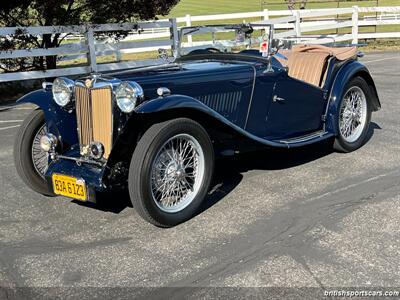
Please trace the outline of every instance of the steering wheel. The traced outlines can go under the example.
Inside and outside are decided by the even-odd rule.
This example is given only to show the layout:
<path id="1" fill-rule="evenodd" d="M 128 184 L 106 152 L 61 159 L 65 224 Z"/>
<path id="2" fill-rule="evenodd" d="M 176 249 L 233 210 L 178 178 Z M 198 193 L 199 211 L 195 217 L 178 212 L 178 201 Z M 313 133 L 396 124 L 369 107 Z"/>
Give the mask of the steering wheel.
<path id="1" fill-rule="evenodd" d="M 210 47 L 209 48 L 201 49 L 196 49 L 188 53 L 188 54 L 192 55 L 194 54 L 199 55 L 197 54 L 201 54 L 205 55 L 203 54 L 216 53 L 222 53 L 222 51 L 216 48 Z"/>
<path id="2" fill-rule="evenodd" d="M 221 53 L 222 51 L 220 49 L 212 47 L 207 47 L 209 48 L 205 48 L 204 50 L 214 53 Z"/>

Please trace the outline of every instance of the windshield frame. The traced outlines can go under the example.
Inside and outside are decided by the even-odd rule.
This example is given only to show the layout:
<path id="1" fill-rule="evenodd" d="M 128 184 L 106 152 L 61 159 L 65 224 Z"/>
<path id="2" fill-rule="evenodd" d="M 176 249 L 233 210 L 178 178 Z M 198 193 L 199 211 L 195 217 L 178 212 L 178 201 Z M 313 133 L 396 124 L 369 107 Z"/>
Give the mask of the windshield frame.
<path id="1" fill-rule="evenodd" d="M 253 23 L 226 24 L 206 25 L 188 26 L 180 28 L 178 32 L 178 38 L 176 48 L 174 52 L 175 59 L 178 59 L 190 55 L 190 53 L 182 54 L 181 47 L 183 40 L 184 36 L 190 35 L 202 29 L 213 28 L 219 28 L 223 29 L 226 28 L 229 30 L 251 30 L 251 34 L 255 28 L 264 29 L 266 32 L 268 27 L 268 53 L 267 57 L 262 58 L 268 60 L 273 53 L 273 48 L 272 50 L 270 46 L 272 45 L 274 29 L 274 25 L 272 22 L 264 21 L 265 22 Z M 221 54 L 233 55 L 237 55 L 240 53 L 223 53 Z M 209 30 L 211 31 L 201 32 L 203 33 L 222 32 L 220 31 L 215 31 Z M 212 53 L 209 54 L 212 55 Z"/>

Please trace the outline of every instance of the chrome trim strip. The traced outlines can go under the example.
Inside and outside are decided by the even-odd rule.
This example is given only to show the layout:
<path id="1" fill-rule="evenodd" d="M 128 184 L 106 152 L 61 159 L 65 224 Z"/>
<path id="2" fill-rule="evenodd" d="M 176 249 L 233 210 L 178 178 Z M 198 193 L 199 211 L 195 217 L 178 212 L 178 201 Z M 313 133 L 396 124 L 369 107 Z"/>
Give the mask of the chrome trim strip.
<path id="1" fill-rule="evenodd" d="M 316 132 L 309 134 L 309 135 L 297 138 L 294 138 L 286 140 L 280 140 L 279 142 L 286 144 L 291 144 L 296 143 L 303 142 L 314 139 L 315 138 L 323 137 L 325 135 L 329 133 L 325 131 L 316 131 Z"/>
<path id="2" fill-rule="evenodd" d="M 256 69 L 253 64 L 252 68 L 253 68 L 254 75 L 253 76 L 253 84 L 250 99 L 249 103 L 248 108 L 247 114 L 245 122 L 244 129 L 248 128 L 247 127 L 248 120 L 252 105 L 252 102 L 254 94 L 255 87 L 256 81 L 256 77 L 257 73 Z"/>
<path id="3" fill-rule="evenodd" d="M 169 63 L 167 64 L 153 65 L 149 66 L 134 68 L 126 70 L 108 73 L 104 73 L 104 75 L 109 76 L 116 75 L 120 75 L 128 73 L 133 73 L 145 71 L 149 71 L 159 69 L 165 69 L 172 68 L 181 67 L 181 64 L 175 63 Z"/>

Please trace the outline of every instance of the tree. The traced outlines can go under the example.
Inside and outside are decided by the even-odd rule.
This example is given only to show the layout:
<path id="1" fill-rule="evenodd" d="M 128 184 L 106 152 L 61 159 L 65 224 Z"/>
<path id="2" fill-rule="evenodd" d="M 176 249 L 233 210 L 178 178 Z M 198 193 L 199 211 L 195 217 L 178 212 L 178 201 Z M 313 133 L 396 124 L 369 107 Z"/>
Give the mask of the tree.
<path id="1" fill-rule="evenodd" d="M 286 0 L 286 1 L 288 5 L 288 9 L 291 10 L 295 9 L 295 4 L 300 3 L 300 7 L 298 8 L 303 9 L 305 9 L 307 2 L 307 0 Z"/>
<path id="2" fill-rule="evenodd" d="M 0 26 L 18 27 L 35 26 L 69 25 L 113 23 L 130 22 L 153 19 L 158 15 L 164 15 L 168 14 L 171 8 L 178 3 L 179 0 L 14 0 L 10 1 L 2 1 L 0 8 Z M 60 34 L 45 34 L 41 37 L 26 35 L 22 30 L 11 37 L 0 39 L 0 50 L 5 51 L 17 49 L 44 48 L 49 48 L 58 47 L 61 43 L 64 37 L 60 37 Z M 2 68 L 9 71 L 11 69 L 18 70 L 56 68 L 56 57 L 49 56 L 45 58 L 41 57 L 35 58 L 27 64 L 26 58 L 8 60 L 0 64 Z"/>

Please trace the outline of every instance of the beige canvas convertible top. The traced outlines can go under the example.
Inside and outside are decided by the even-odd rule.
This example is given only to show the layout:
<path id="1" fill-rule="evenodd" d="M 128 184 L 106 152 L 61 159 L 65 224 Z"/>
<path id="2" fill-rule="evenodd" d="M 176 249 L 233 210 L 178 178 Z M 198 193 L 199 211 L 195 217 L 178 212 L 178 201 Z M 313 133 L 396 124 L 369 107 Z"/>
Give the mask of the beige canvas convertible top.
<path id="1" fill-rule="evenodd" d="M 287 58 L 287 60 L 277 58 L 282 65 L 288 68 L 288 74 L 290 76 L 317 86 L 322 86 L 325 78 L 328 61 L 334 57 L 339 60 L 346 60 L 355 57 L 357 54 L 357 47 L 329 47 L 321 45 L 296 45 L 290 50 L 280 50 L 279 52 Z"/>

